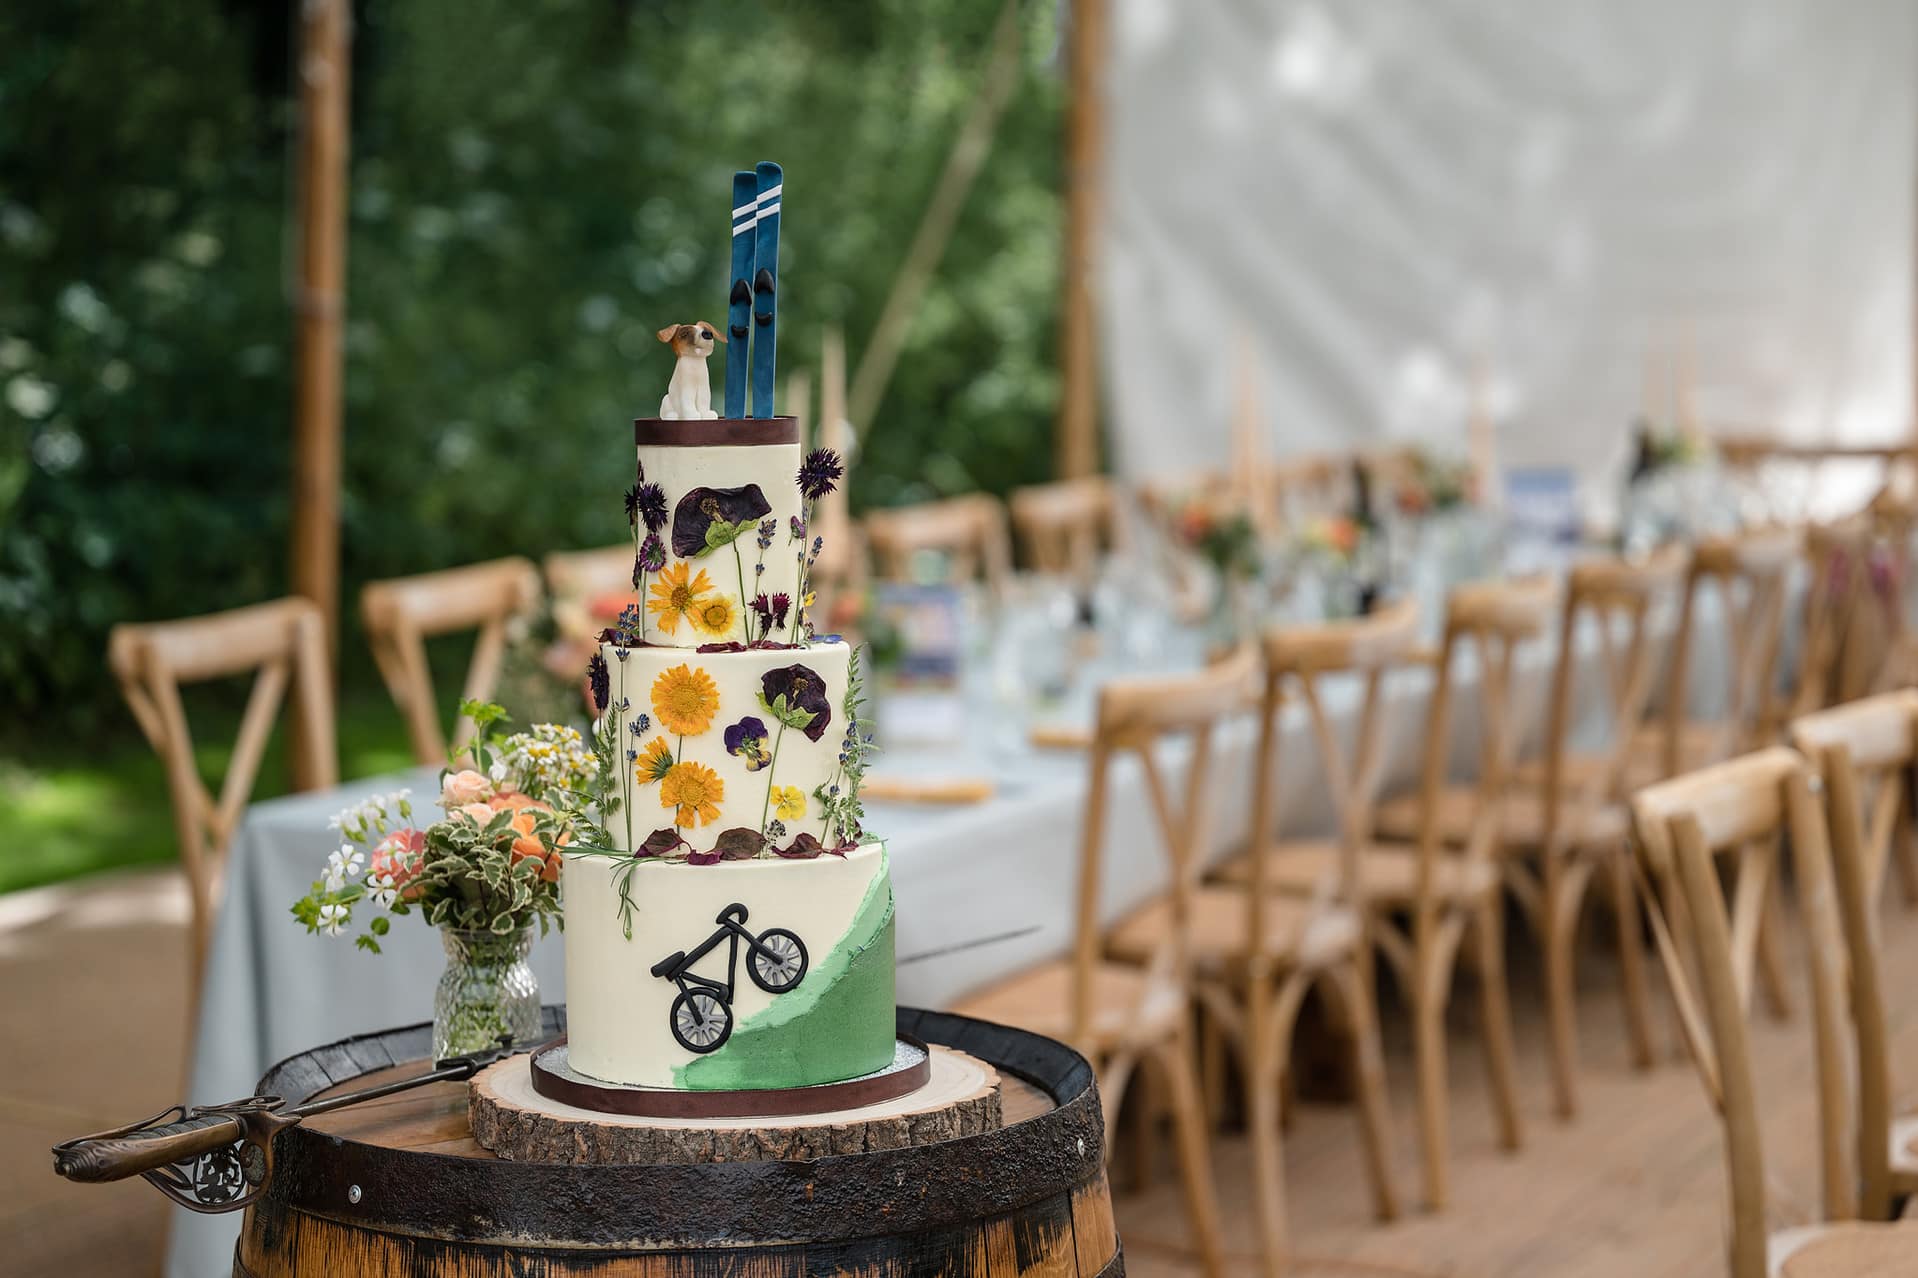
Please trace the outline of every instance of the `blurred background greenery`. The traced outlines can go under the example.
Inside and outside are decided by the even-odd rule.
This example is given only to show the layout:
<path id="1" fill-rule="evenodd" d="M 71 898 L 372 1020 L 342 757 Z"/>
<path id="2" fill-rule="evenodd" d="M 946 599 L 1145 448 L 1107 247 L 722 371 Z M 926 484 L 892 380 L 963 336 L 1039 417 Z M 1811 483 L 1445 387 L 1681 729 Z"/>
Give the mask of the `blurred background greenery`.
<path id="1" fill-rule="evenodd" d="M 782 250 L 782 374 L 816 364 L 823 328 L 842 326 L 855 365 L 984 68 L 997 0 L 756 0 L 703 7 L 638 0 L 408 0 L 356 5 L 346 365 L 344 599 L 369 578 L 618 540 L 628 421 L 655 407 L 671 365 L 652 332 L 669 321 L 724 318 L 730 173 L 763 157 L 783 163 L 789 189 Z M 113 622 L 191 615 L 285 592 L 292 411 L 293 6 L 210 0 L 12 0 L 0 9 L 0 516 L 0 802 L 24 821 L 15 843 L 62 845 L 0 857 L 0 890 L 115 862 L 171 855 L 159 777 L 104 671 L 104 638 Z M 1049 471 L 1058 288 L 1060 71 L 1053 9 L 1026 7 L 1021 80 L 869 430 L 851 493 L 858 509 L 1035 481 Z M 350 617 L 342 641 L 344 777 L 404 759 L 403 738 Z"/>

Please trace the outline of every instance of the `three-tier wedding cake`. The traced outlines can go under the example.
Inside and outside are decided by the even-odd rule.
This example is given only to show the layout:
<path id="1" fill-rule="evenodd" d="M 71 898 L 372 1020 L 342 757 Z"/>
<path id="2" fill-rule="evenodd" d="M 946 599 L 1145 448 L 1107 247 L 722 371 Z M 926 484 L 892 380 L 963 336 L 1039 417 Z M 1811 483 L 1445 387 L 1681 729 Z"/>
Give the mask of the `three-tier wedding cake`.
<path id="1" fill-rule="evenodd" d="M 620 856 L 568 855 L 563 872 L 570 1068 L 605 1083 L 691 1090 L 780 1089 L 840 1081 L 886 1068 L 895 1055 L 893 905 L 885 846 L 864 833 L 857 791 L 870 741 L 859 718 L 857 656 L 845 642 L 811 631 L 809 573 L 821 547 L 808 522 L 840 476 L 839 459 L 821 449 L 804 455 L 796 419 L 771 412 L 780 175 L 773 165 L 735 181 L 734 260 L 726 413 L 636 420 L 636 478 L 626 502 L 635 545 L 634 585 L 641 601 L 603 635 L 593 674 L 606 700 L 598 732 L 613 739 L 624 769 L 601 821 Z M 702 322 L 660 331 L 680 359 L 662 413 L 703 401 L 704 357 L 722 337 Z M 746 413 L 748 334 L 754 416 Z"/>

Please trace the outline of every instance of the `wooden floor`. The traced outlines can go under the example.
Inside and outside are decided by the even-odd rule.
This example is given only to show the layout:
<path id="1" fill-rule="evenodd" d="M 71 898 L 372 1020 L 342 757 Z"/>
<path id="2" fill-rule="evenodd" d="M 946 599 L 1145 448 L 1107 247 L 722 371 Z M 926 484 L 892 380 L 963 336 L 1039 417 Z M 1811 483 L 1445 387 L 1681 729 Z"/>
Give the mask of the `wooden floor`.
<path id="1" fill-rule="evenodd" d="M 1579 1117 L 1567 1123 L 1551 1115 L 1542 1001 L 1527 933 L 1517 924 L 1509 929 L 1525 1143 L 1516 1154 L 1498 1150 L 1475 1026 L 1476 997 L 1455 998 L 1450 1037 L 1453 1108 L 1452 1201 L 1442 1213 L 1427 1213 L 1419 1203 L 1409 1035 L 1403 1009 L 1387 1008 L 1385 1021 L 1403 1211 L 1398 1222 L 1381 1225 L 1371 1217 L 1355 1113 L 1342 1106 L 1302 1105 L 1286 1137 L 1285 1160 L 1296 1275 L 1471 1276 L 1475 1278 L 1690 1278 L 1724 1273 L 1725 1196 L 1720 1131 L 1692 1064 L 1681 1056 L 1662 981 L 1658 987 L 1661 1060 L 1648 1072 L 1629 1065 L 1612 955 L 1588 936 L 1580 971 L 1582 1071 Z M 1800 949 L 1790 946 L 1797 1003 L 1788 1023 L 1756 1013 L 1753 1043 L 1775 1227 L 1812 1221 L 1818 1211 L 1814 1070 Z M 1121 1174 L 1115 1206 L 1131 1274 L 1138 1278 L 1181 1278 L 1199 1271 L 1183 1247 L 1184 1224 L 1169 1164 L 1143 1193 L 1126 1193 Z M 1887 906 L 1884 965 L 1898 1098 L 1918 1109 L 1918 985 L 1896 978 L 1918 966 L 1918 915 L 1894 900 Z M 1213 1148 L 1232 1270 L 1249 1275 L 1258 1268 L 1247 1145 L 1228 1133 Z M 1613 928 L 1592 917 L 1587 931 L 1608 942 Z"/>
<path id="2" fill-rule="evenodd" d="M 1356 1117 L 1344 1107 L 1303 1105 L 1289 1134 L 1286 1156 L 1293 1233 L 1300 1275 L 1439 1275 L 1684 1278 L 1722 1273 L 1723 1184 L 1718 1130 L 1690 1064 L 1675 1056 L 1668 1015 L 1659 1021 L 1666 1056 L 1654 1071 L 1636 1072 L 1627 1065 L 1610 955 L 1594 942 L 1581 968 L 1582 1113 L 1569 1125 L 1550 1116 L 1541 1009 L 1526 932 L 1514 926 L 1511 945 L 1527 1146 L 1514 1156 L 1495 1149 L 1470 996 L 1457 1001 L 1452 1026 L 1454 1120 L 1453 1203 L 1440 1215 L 1419 1210 L 1403 1009 L 1385 1008 L 1405 1215 L 1391 1226 L 1372 1222 L 1359 1161 Z M 46 1149 L 61 1138 L 155 1111 L 176 1097 L 184 1048 L 184 899 L 175 876 L 147 874 L 0 900 L 0 1276 L 157 1273 L 164 1219 L 162 1198 L 144 1183 L 73 1187 L 51 1175 Z M 1816 1209 L 1810 1037 L 1801 990 L 1797 1017 L 1786 1025 L 1758 1019 L 1754 1046 L 1779 1223 L 1809 1219 Z M 1181 1250 L 1183 1222 L 1169 1168 L 1140 1195 L 1115 1186 L 1129 1272 L 1142 1278 L 1180 1278 L 1197 1270 Z M 1918 968 L 1918 916 L 1893 903 L 1887 917 L 1886 989 L 1901 1083 L 1918 1085 L 1918 986 L 1896 977 Z M 1227 1136 L 1214 1150 L 1234 1271 L 1249 1276 L 1256 1268 L 1244 1140 Z"/>

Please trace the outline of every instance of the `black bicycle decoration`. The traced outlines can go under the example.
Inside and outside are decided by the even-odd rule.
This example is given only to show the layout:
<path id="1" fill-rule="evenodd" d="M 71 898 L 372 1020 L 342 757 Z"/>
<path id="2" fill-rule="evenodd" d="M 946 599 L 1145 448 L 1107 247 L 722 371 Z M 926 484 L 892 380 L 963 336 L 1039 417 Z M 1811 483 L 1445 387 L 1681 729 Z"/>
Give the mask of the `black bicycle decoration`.
<path id="1" fill-rule="evenodd" d="M 695 950 L 674 952 L 650 968 L 653 976 L 676 982 L 680 991 L 669 1009 L 669 1027 L 678 1044 L 697 1055 L 715 1051 L 727 1041 L 733 1028 L 732 1005 L 740 946 L 743 940 L 748 950 L 748 972 L 755 985 L 774 996 L 796 987 L 807 973 L 809 958 L 800 937 L 788 930 L 773 927 L 755 936 L 745 928 L 749 913 L 742 903 L 729 904 L 716 918 L 717 929 Z M 724 983 L 694 974 L 689 969 L 712 952 L 723 940 L 728 942 L 727 976 Z"/>

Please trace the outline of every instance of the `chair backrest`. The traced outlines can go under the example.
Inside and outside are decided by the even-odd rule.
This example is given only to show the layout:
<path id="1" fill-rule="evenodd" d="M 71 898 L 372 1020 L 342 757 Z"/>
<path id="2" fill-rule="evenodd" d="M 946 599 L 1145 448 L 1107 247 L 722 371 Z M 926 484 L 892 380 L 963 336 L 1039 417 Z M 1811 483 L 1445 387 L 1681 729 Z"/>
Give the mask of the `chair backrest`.
<path id="1" fill-rule="evenodd" d="M 1490 861 L 1500 835 L 1500 802 L 1506 792 L 1525 733 L 1527 707 L 1519 696 L 1517 673 L 1523 651 L 1545 640 L 1556 605 L 1557 584 L 1545 578 L 1473 583 L 1455 587 L 1448 596 L 1446 623 L 1427 720 L 1420 786 L 1422 809 L 1419 884 L 1420 899 L 1428 900 L 1446 829 L 1438 814 L 1449 764 L 1450 706 L 1460 657 L 1468 653 L 1476 658 L 1479 746 L 1471 821 L 1462 854 L 1468 861 Z"/>
<path id="2" fill-rule="evenodd" d="M 1860 1176 L 1859 1212 L 1867 1219 L 1887 1219 L 1891 1210 L 1892 1190 L 1887 1134 L 1892 1120 L 1889 1035 L 1878 965 L 1878 898 L 1895 844 L 1912 839 L 1911 785 L 1918 768 L 1918 689 L 1879 695 L 1799 718 L 1791 727 L 1792 742 L 1813 764 L 1823 782 L 1833 867 L 1848 963 L 1851 1019 L 1856 1036 L 1858 1115 L 1856 1145 Z"/>
<path id="3" fill-rule="evenodd" d="M 634 548 L 630 541 L 616 545 L 588 550 L 553 552 L 544 557 L 542 565 L 547 591 L 554 600 L 584 600 L 623 591 L 637 593 L 633 583 L 635 556 Z"/>
<path id="4" fill-rule="evenodd" d="M 1272 628 L 1263 637 L 1265 672 L 1254 785 L 1251 871 L 1252 930 L 1250 952 L 1263 953 L 1268 858 L 1259 851 L 1276 835 L 1280 712 L 1288 693 L 1295 693 L 1305 706 L 1323 776 L 1338 816 L 1339 858 L 1337 881 L 1319 889 L 1356 908 L 1364 905 L 1358 861 L 1372 834 L 1373 811 L 1381 783 L 1386 750 L 1382 726 L 1385 680 L 1393 669 L 1423 663 L 1416 604 L 1407 598 L 1363 618 Z M 1325 706 L 1323 680 L 1346 675 L 1361 679 L 1362 700 L 1354 743 L 1348 750 L 1341 744 L 1339 727 Z"/>
<path id="5" fill-rule="evenodd" d="M 1767 1194 L 1747 1017 L 1764 884 L 1740 872 L 1729 904 L 1718 873 L 1726 854 L 1747 856 L 1760 847 L 1768 863 L 1789 834 L 1810 966 L 1819 1097 L 1821 1169 L 1827 1218 L 1844 1219 L 1856 1213 L 1846 1135 L 1851 1120 L 1844 1026 L 1844 960 L 1825 819 L 1812 790 L 1813 774 L 1801 755 L 1784 747 L 1772 747 L 1639 790 L 1632 803 L 1639 848 L 1660 887 L 1644 892 L 1658 947 L 1694 1062 L 1725 1128 L 1732 1220 L 1730 1247 L 1733 1278 L 1765 1278 Z"/>
<path id="6" fill-rule="evenodd" d="M 1724 613 L 1724 634 L 1729 653 L 1726 711 L 1708 751 L 1712 760 L 1761 746 L 1782 724 L 1782 709 L 1776 687 L 1789 575 L 1801 552 L 1802 535 L 1792 530 L 1768 529 L 1700 541 L 1694 547 L 1686 577 L 1678 631 L 1670 656 L 1664 711 L 1663 775 L 1675 776 L 1687 761 L 1683 755 L 1692 642 L 1697 630 L 1699 599 L 1706 586 L 1716 586 Z"/>
<path id="7" fill-rule="evenodd" d="M 298 789 L 327 787 L 337 782 L 337 757 L 324 616 L 310 599 L 289 598 L 197 618 L 113 627 L 108 640 L 108 662 L 138 725 L 164 763 L 180 853 L 193 895 L 192 941 L 196 990 L 207 931 L 228 844 L 254 787 L 271 729 L 290 685 L 298 709 L 305 774 L 294 779 Z M 182 685 L 253 672 L 253 684 L 217 799 L 200 776 L 180 691 Z"/>
<path id="8" fill-rule="evenodd" d="M 406 721 L 415 757 L 421 764 L 444 763 L 448 757 L 447 739 L 440 719 L 424 643 L 426 637 L 477 628 L 478 634 L 461 697 L 485 700 L 497 683 L 506 646 L 508 622 L 534 606 L 539 597 L 539 575 L 530 560 L 514 557 L 463 567 L 368 583 L 361 593 L 361 609 L 371 646 L 386 686 Z M 453 743 L 456 749 L 464 746 L 471 732 L 470 722 L 462 719 Z"/>
<path id="9" fill-rule="evenodd" d="M 1079 581 L 1088 581 L 1095 575 L 1099 553 L 1121 547 L 1125 537 L 1116 485 L 1101 475 L 1015 489 L 1009 501 L 1012 524 L 1026 565 L 1039 572 L 1069 576 Z"/>
<path id="10" fill-rule="evenodd" d="M 946 556 L 950 581 L 981 579 L 995 591 L 1004 588 L 1011 573 L 1011 557 L 1004 505 L 989 494 L 969 494 L 934 502 L 867 513 L 864 522 L 866 538 L 878 579 L 911 580 L 914 556 L 931 551 Z"/>
<path id="11" fill-rule="evenodd" d="M 1575 564 L 1567 579 L 1560 613 L 1559 650 L 1551 689 L 1544 742 L 1544 828 L 1548 854 L 1556 852 L 1558 843 L 1584 829 L 1602 806 L 1624 800 L 1634 738 L 1645 721 L 1657 666 L 1652 631 L 1658 605 L 1676 591 L 1685 565 L 1683 553 L 1674 549 L 1639 560 L 1605 558 Z M 1580 778 L 1576 788 L 1568 783 L 1566 764 L 1581 669 L 1589 669 L 1601 679 L 1609 705 L 1607 744 L 1600 749 L 1598 765 Z M 1597 662 L 1586 662 L 1579 647 L 1586 634 L 1597 647 Z"/>
<path id="12" fill-rule="evenodd" d="M 1093 1016 L 1093 976 L 1103 948 L 1100 915 L 1103 885 L 1103 846 L 1111 768 L 1118 756 L 1130 754 L 1139 767 L 1171 873 L 1170 889 L 1175 923 L 1149 965 L 1148 1000 L 1167 985 L 1183 988 L 1188 974 L 1183 944 L 1192 888 L 1197 884 L 1210 843 L 1210 811 L 1205 788 L 1210 779 L 1214 729 L 1225 718 L 1248 711 L 1255 693 L 1258 654 L 1248 646 L 1193 674 L 1116 679 L 1101 688 L 1089 761 L 1091 774 L 1082 829 L 1069 1041 L 1084 1041 Z M 1190 758 L 1176 807 L 1157 753 L 1160 743 L 1174 737 L 1190 738 Z"/>

